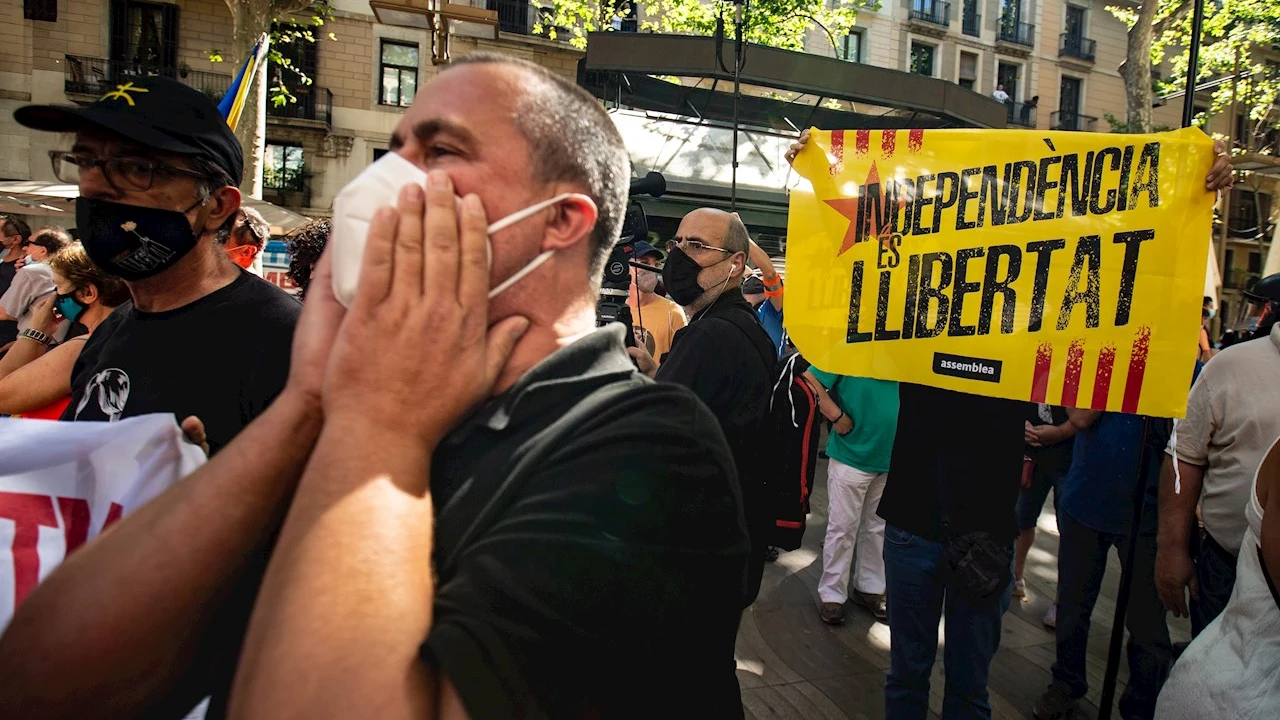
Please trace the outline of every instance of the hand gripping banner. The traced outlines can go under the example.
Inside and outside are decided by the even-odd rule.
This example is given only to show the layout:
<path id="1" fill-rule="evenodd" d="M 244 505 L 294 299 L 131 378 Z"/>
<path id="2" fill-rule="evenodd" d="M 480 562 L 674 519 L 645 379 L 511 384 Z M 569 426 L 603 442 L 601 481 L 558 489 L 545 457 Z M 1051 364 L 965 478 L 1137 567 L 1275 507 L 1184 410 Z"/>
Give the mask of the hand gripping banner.
<path id="1" fill-rule="evenodd" d="M 1164 417 L 1183 417 L 1194 365 L 1214 195 L 1203 187 L 1213 160 L 1212 142 L 1198 129 L 1143 135 L 987 130 L 811 131 L 811 141 L 795 160 L 795 169 L 809 182 L 791 192 L 787 255 L 787 330 L 808 361 L 828 372 L 909 382 L 996 397 Z"/>

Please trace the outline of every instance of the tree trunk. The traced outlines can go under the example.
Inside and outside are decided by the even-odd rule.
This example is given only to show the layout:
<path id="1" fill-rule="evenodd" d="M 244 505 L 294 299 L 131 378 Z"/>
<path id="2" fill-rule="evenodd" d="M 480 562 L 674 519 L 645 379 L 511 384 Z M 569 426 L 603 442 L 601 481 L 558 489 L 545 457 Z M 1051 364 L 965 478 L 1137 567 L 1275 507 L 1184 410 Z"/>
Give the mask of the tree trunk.
<path id="1" fill-rule="evenodd" d="M 1159 0 L 1144 0 L 1135 23 L 1128 31 L 1126 59 L 1121 69 L 1126 91 L 1128 132 L 1141 133 L 1150 132 L 1152 125 L 1152 107 L 1153 103 L 1151 51 L 1154 33 L 1153 23 L 1159 6 Z"/>
<path id="2" fill-rule="evenodd" d="M 249 196 L 260 199 L 262 192 L 262 170 L 265 139 L 265 105 L 267 97 L 265 62 L 257 68 L 252 79 L 246 78 L 246 82 L 251 82 L 249 92 L 235 132 L 243 150 L 244 160 L 244 173 L 240 191 Z M 233 41 L 231 57 L 233 64 L 233 74 L 238 73 L 260 35 L 269 29 L 271 0 L 226 0 L 233 18 Z"/>

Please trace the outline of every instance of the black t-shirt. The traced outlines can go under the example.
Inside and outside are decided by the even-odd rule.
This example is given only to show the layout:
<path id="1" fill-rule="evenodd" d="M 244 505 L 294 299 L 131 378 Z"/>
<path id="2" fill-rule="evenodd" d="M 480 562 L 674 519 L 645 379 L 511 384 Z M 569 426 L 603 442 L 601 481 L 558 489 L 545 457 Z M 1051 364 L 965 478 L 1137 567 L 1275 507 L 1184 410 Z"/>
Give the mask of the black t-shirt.
<path id="1" fill-rule="evenodd" d="M 179 421 L 192 414 L 203 420 L 211 452 L 219 450 L 269 405 L 282 389 L 287 378 L 293 332 L 302 305 L 285 292 L 245 271 L 232 283 L 179 309 L 156 313 L 138 311 L 128 301 L 102 322 L 86 343 L 72 372 L 72 400 L 62 420 L 111 420 L 157 412 L 172 412 Z"/>
<path id="2" fill-rule="evenodd" d="M 1017 533 L 1014 508 L 1019 490 L 1024 446 L 1025 403 L 1021 402 L 968 394 L 900 382 L 900 407 L 889 476 L 878 510 L 879 516 L 902 530 L 941 542 L 940 480 L 947 483 L 950 534 L 954 535 L 975 531 L 988 531 L 1001 540 L 1012 540 Z"/>
<path id="3" fill-rule="evenodd" d="M 1033 459 L 1037 467 L 1054 474 L 1065 474 L 1070 467 L 1074 440 L 1069 439 L 1049 446 L 1037 447 L 1025 446 L 1024 453 Z M 1025 419 L 1034 426 L 1049 425 L 1057 426 L 1067 422 L 1068 418 L 1066 410 L 1062 407 L 1045 405 L 1041 407 L 1040 403 L 1029 403 Z M 1043 410 L 1048 410 L 1049 418 L 1045 419 Z"/>
<path id="4" fill-rule="evenodd" d="M 15 261 L 6 261 L 0 262 L 0 297 L 9 289 L 16 275 L 17 269 Z M 16 320 L 0 321 L 0 347 L 16 340 L 18 331 Z"/>
<path id="5" fill-rule="evenodd" d="M 776 358 L 776 349 L 756 315 L 737 288 L 723 294 L 710 306 L 674 335 L 670 352 L 665 355 L 656 375 L 656 380 L 685 386 L 707 405 L 722 427 L 737 466 L 752 537 L 763 537 L 770 521 L 759 499 L 765 478 L 757 476 L 762 464 L 758 456 L 765 448 L 764 426 L 772 390 L 772 364 L 766 364 L 766 358 Z M 734 313 L 738 314 L 738 323 L 728 318 Z"/>
<path id="6" fill-rule="evenodd" d="M 748 543 L 732 460 L 717 421 L 686 388 L 653 383 L 636 372 L 623 347 L 622 327 L 602 329 L 551 356 L 450 435 L 433 456 L 432 495 L 437 509 L 435 563 L 438 579 L 433 626 L 422 647 L 422 658 L 448 675 L 472 718 L 666 717 L 742 717 L 733 656 Z"/>

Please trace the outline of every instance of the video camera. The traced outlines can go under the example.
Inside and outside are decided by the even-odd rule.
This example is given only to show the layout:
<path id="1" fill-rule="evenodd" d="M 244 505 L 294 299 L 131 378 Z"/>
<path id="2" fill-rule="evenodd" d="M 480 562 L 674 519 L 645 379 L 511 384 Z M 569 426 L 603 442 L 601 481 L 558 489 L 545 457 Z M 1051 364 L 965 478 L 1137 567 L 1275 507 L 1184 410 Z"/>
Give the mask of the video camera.
<path id="1" fill-rule="evenodd" d="M 632 276 L 631 267 L 635 265 L 635 243 L 648 237 L 647 218 L 642 207 L 634 198 L 638 195 L 649 195 L 655 198 L 665 194 L 666 184 L 664 176 L 657 172 L 650 172 L 645 177 L 631 182 L 629 192 L 630 201 L 626 213 L 620 239 L 605 264 L 600 294 L 597 305 L 597 326 L 603 326 L 611 322 L 621 322 L 627 327 L 626 346 L 635 346 L 635 337 L 630 309 L 627 303 Z"/>

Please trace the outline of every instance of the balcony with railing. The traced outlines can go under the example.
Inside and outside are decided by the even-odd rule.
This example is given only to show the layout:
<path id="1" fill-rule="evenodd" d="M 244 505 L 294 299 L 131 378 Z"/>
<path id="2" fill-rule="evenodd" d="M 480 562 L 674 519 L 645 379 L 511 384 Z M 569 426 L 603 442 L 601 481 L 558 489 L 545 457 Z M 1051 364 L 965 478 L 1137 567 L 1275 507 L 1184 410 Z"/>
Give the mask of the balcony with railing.
<path id="1" fill-rule="evenodd" d="M 999 41 L 1029 48 L 1034 47 L 1035 25 L 1021 22 L 1012 16 L 1003 15 L 1000 22 L 998 36 Z"/>
<path id="2" fill-rule="evenodd" d="M 1073 33 L 1063 33 L 1060 37 L 1059 56 L 1078 59 L 1091 63 L 1095 61 L 1096 55 L 1096 41 Z"/>
<path id="3" fill-rule="evenodd" d="M 193 70 L 183 67 L 176 68 L 74 55 L 65 55 L 64 74 L 64 92 L 70 95 L 83 95 L 96 99 L 116 86 L 140 77 L 161 76 L 176 79 L 206 94 L 215 102 L 219 101 L 229 88 L 232 79 L 230 75 Z"/>
<path id="4" fill-rule="evenodd" d="M 1051 114 L 1051 130 L 1079 131 L 1090 132 L 1095 131 L 1098 118 L 1071 112 L 1055 111 Z"/>
<path id="5" fill-rule="evenodd" d="M 1249 290 L 1261 277 L 1261 273 L 1257 272 L 1251 272 L 1243 268 L 1228 268 L 1223 277 L 1223 285 L 1225 288 L 1238 290 Z"/>
<path id="6" fill-rule="evenodd" d="M 327 129 L 332 123 L 332 92 L 326 88 L 310 85 L 292 91 L 296 101 L 278 105 L 269 98 L 267 104 L 267 121 L 288 125 L 314 126 L 321 125 Z"/>
<path id="7" fill-rule="evenodd" d="M 909 20 L 923 22 L 943 27 L 948 27 L 950 22 L 950 3 L 939 0 L 913 0 L 909 16 Z"/>
<path id="8" fill-rule="evenodd" d="M 1037 106 L 1024 103 L 1011 102 L 1006 103 L 1008 110 L 1008 124 L 1019 127 L 1030 128 L 1035 128 L 1037 123 L 1036 116 Z"/>
<path id="9" fill-rule="evenodd" d="M 972 9 L 962 14 L 962 31 L 964 35 L 975 37 L 980 37 L 981 21 L 981 17 L 976 11 Z"/>
<path id="10" fill-rule="evenodd" d="M 537 20 L 535 7 L 527 0 L 486 0 L 483 5 L 486 9 L 497 12 L 499 20 L 499 31 L 527 35 L 531 34 Z"/>

